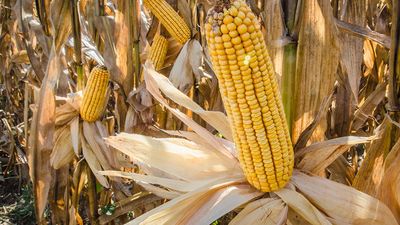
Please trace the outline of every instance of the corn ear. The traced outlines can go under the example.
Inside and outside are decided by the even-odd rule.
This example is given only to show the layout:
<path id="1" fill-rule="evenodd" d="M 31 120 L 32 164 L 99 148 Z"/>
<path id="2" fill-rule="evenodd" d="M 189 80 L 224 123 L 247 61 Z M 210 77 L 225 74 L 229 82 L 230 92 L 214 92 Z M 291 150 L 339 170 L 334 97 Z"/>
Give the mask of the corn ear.
<path id="1" fill-rule="evenodd" d="M 103 66 L 96 66 L 91 72 L 86 86 L 83 94 L 83 98 L 82 103 L 80 109 L 80 114 L 83 120 L 89 122 L 93 122 L 97 120 L 103 113 L 107 99 L 107 91 L 109 79 L 110 76 L 108 70 Z"/>
<path id="2" fill-rule="evenodd" d="M 191 34 L 190 30 L 188 26 L 180 15 L 173 9 L 171 5 L 169 5 L 167 1 L 163 0 L 143 0 L 144 5 L 152 12 L 166 29 L 172 37 L 176 39 L 179 43 L 183 44 L 189 39 Z"/>
<path id="3" fill-rule="evenodd" d="M 154 66 L 157 71 L 159 70 L 163 67 L 167 52 L 168 48 L 168 41 L 164 36 L 160 35 L 156 35 L 153 40 L 153 42 L 150 48 L 148 60 L 153 63 Z"/>
<path id="4" fill-rule="evenodd" d="M 217 4 L 214 8 L 210 9 L 205 26 L 207 42 L 212 61 L 213 67 L 219 81 L 220 90 L 233 132 L 235 145 L 238 150 L 239 160 L 247 179 L 251 185 L 264 192 L 275 191 L 285 186 L 291 177 L 294 163 L 294 156 L 292 146 L 275 75 L 258 20 L 249 7 L 244 1 L 238 0 L 230 3 L 226 2 Z"/>

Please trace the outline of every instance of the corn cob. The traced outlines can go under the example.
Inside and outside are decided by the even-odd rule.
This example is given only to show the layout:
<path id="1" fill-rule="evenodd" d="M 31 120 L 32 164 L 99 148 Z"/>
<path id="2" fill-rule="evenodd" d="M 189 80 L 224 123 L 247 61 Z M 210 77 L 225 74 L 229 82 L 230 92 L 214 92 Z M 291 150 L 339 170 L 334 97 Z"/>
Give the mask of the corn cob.
<path id="1" fill-rule="evenodd" d="M 160 35 L 156 35 L 153 40 L 153 42 L 150 49 L 149 54 L 148 60 L 153 63 L 154 66 L 157 71 L 161 69 L 164 64 L 164 63 L 168 48 L 168 41 L 164 36 Z"/>
<path id="2" fill-rule="evenodd" d="M 207 43 L 213 66 L 218 79 L 222 97 L 234 135 L 234 141 L 238 152 L 239 160 L 246 177 L 250 184 L 261 191 L 266 192 L 274 191 L 284 187 L 291 177 L 294 163 L 294 155 L 276 79 L 271 60 L 267 51 L 259 23 L 247 4 L 240 0 L 229 2 L 225 1 L 224 3 L 219 3 L 209 11 L 205 26 Z"/>
<path id="3" fill-rule="evenodd" d="M 190 37 L 191 33 L 189 28 L 183 19 L 172 7 L 167 1 L 163 0 L 144 0 L 143 2 L 146 7 L 156 16 L 161 23 L 166 29 L 172 37 L 176 39 L 181 44 L 185 43 Z"/>
<path id="4" fill-rule="evenodd" d="M 80 114 L 83 120 L 89 122 L 93 122 L 97 120 L 102 114 L 104 110 L 107 99 L 108 99 L 106 95 L 108 86 L 109 78 L 109 73 L 104 66 L 97 66 L 91 71 L 86 87 L 84 91 L 82 103 L 80 109 Z"/>

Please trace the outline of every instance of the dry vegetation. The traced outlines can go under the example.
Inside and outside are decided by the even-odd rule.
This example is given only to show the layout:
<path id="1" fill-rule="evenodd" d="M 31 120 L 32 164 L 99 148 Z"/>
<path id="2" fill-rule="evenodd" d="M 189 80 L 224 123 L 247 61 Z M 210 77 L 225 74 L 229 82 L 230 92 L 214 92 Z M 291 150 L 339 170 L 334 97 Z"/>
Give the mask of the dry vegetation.
<path id="1" fill-rule="evenodd" d="M 360 224 L 393 225 L 400 223 L 400 89 L 400 4 L 394 0 L 247 0 L 259 23 L 276 73 L 294 151 L 294 174 L 285 188 L 267 193 L 260 192 L 248 183 L 239 163 L 229 119 L 226 115 L 216 74 L 206 39 L 207 12 L 217 2 L 204 0 L 144 0 L 145 4 L 130 0 L 0 0 L 0 207 L 0 224 L 11 224 L 108 224 L 294 224 Z M 88 88 L 89 74 L 97 66 L 105 66 L 111 77 L 107 88 L 103 78 L 92 94 L 105 102 L 97 105 L 99 117 L 95 117 L 83 95 Z M 164 6 L 160 12 L 151 7 Z M 92 116 L 89 122 L 83 115 Z"/>

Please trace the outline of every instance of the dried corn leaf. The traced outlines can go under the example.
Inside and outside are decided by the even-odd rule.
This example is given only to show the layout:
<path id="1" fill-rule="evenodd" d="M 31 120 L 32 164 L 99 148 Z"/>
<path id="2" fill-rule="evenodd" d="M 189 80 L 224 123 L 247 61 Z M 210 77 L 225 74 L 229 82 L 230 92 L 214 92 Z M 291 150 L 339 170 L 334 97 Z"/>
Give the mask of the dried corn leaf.
<path id="1" fill-rule="evenodd" d="M 224 215 L 245 203 L 259 196 L 263 195 L 263 193 L 255 191 L 255 189 L 248 184 L 244 184 L 240 185 L 231 185 L 225 188 L 221 189 L 217 191 L 209 198 L 207 198 L 207 201 L 201 205 L 201 207 L 197 209 L 193 209 L 196 213 L 190 216 L 187 216 L 187 220 L 188 224 L 201 224 L 208 225 L 219 218 Z"/>
<path id="2" fill-rule="evenodd" d="M 359 85 L 362 74 L 363 50 L 363 39 L 355 36 L 351 34 L 341 33 L 340 35 L 341 43 L 340 47 L 341 51 L 341 64 L 343 65 L 349 86 L 353 95 L 353 104 L 357 104 L 358 100 Z M 352 24 L 364 27 L 366 26 L 366 12 L 367 4 L 366 0 L 360 0 L 358 1 L 352 1 L 348 2 L 346 7 L 344 7 L 345 12 L 342 20 Z M 348 99 L 349 104 L 351 101 Z M 351 98 L 349 95 L 348 98 Z"/>
<path id="3" fill-rule="evenodd" d="M 165 188 L 161 188 L 157 186 L 142 182 L 137 182 L 137 184 L 138 184 L 151 193 L 163 199 L 173 199 L 181 195 L 183 193 L 170 190 L 166 190 Z"/>
<path id="4" fill-rule="evenodd" d="M 67 126 L 62 128 L 60 129 L 62 129 L 58 136 L 56 138 L 53 149 L 50 156 L 50 163 L 53 167 L 55 169 L 59 169 L 63 166 L 71 162 L 74 157 L 74 153 L 71 140 L 71 133 L 68 127 Z"/>
<path id="5" fill-rule="evenodd" d="M 300 29 L 297 53 L 296 86 L 295 92 L 294 121 L 292 131 L 293 142 L 295 143 L 302 132 L 306 129 L 316 116 L 325 96 L 327 96 L 332 92 L 339 60 L 339 49 L 336 30 L 330 2 L 329 0 L 309 0 L 302 2 L 301 24 Z M 310 140 L 313 142 L 324 139 L 326 124 L 322 123 L 316 129 Z"/>
<path id="6" fill-rule="evenodd" d="M 389 119 L 385 118 L 381 125 L 376 129 L 383 131 L 382 137 L 379 139 L 372 142 L 366 150 L 366 156 L 358 172 L 355 177 L 353 184 L 353 187 L 372 196 L 377 196 L 377 190 L 379 187 L 383 177 L 384 173 L 384 162 L 387 155 L 391 148 L 391 141 L 392 127 L 395 128 Z"/>
<path id="7" fill-rule="evenodd" d="M 105 42 L 106 44 L 104 56 L 106 66 L 109 70 L 113 80 L 117 81 L 122 86 L 125 93 L 129 93 L 132 89 L 133 85 L 133 71 L 134 65 L 132 60 L 133 50 L 132 30 L 130 29 L 132 25 L 131 17 L 133 18 L 131 10 L 128 6 L 130 2 L 122 0 L 118 0 L 116 3 L 116 7 L 114 24 L 106 23 L 106 18 L 102 18 L 104 27 L 100 27 L 98 30 L 103 32 L 107 40 Z"/>
<path id="8" fill-rule="evenodd" d="M 196 133 L 192 132 L 178 130 L 162 130 L 165 132 L 171 135 L 182 137 L 209 148 L 212 149 L 213 147 L 209 142 L 204 140 L 201 136 Z M 230 153 L 236 157 L 237 157 L 237 154 L 236 149 L 234 143 L 226 139 L 222 138 L 218 138 L 218 139 Z"/>
<path id="9" fill-rule="evenodd" d="M 378 200 L 353 188 L 316 176 L 309 176 L 295 171 L 292 180 L 295 185 L 304 196 L 316 207 L 328 216 L 330 221 L 334 224 L 352 224 L 385 225 L 393 225 L 397 223 L 393 215 L 388 208 L 388 207 Z"/>
<path id="10" fill-rule="evenodd" d="M 220 180 L 209 186 L 200 188 L 196 191 L 187 193 L 172 200 L 150 211 L 135 219 L 127 224 L 176 224 L 180 223 L 185 224 L 190 224 L 209 225 L 215 220 L 241 205 L 263 194 L 260 192 L 256 192 L 253 188 L 248 185 L 236 185 L 229 179 L 227 180 Z"/>
<path id="11" fill-rule="evenodd" d="M 215 150 L 221 152 L 227 156 L 231 159 L 235 159 L 233 155 L 224 147 L 222 142 L 221 142 L 213 135 L 206 129 L 198 124 L 190 118 L 185 114 L 175 108 L 170 107 L 165 98 L 164 98 L 159 90 L 159 88 L 153 78 L 152 74 L 157 74 L 157 72 L 145 66 L 143 71 L 145 79 L 146 85 L 147 90 L 152 94 L 154 98 L 170 111 L 179 119 L 192 129 L 207 141 L 214 146 Z"/>
<path id="12" fill-rule="evenodd" d="M 195 40 L 190 40 L 184 45 L 175 61 L 174 65 L 171 70 L 169 77 L 170 81 L 172 82 L 174 86 L 184 93 L 187 94 L 193 85 L 194 83 L 193 75 L 192 71 L 192 67 L 190 63 L 190 57 L 189 53 L 190 49 L 193 45 L 191 44 Z"/>
<path id="13" fill-rule="evenodd" d="M 83 155 L 91 170 L 100 184 L 104 187 L 108 188 L 109 186 L 108 180 L 107 180 L 105 176 L 102 175 L 98 172 L 103 170 L 100 163 L 96 157 L 95 153 L 94 153 L 90 147 L 90 145 L 88 144 L 83 136 L 83 134 L 80 134 L 80 135 L 82 150 Z"/>
<path id="14" fill-rule="evenodd" d="M 89 145 L 91 150 L 92 150 L 101 166 L 103 169 L 107 170 L 112 169 L 110 165 L 109 160 L 111 160 L 105 153 L 101 147 L 101 146 L 97 141 L 97 139 L 101 138 L 97 132 L 96 133 L 96 128 L 94 123 L 89 123 L 85 121 L 83 123 L 83 135 L 86 141 Z"/>
<path id="15" fill-rule="evenodd" d="M 370 117 L 377 106 L 378 104 L 382 102 L 385 96 L 387 82 L 386 81 L 384 82 L 379 84 L 376 88 L 367 98 L 354 114 L 354 118 L 352 126 L 352 129 L 357 130 L 359 130 L 364 124 L 366 120 Z"/>
<path id="16" fill-rule="evenodd" d="M 241 169 L 237 161 L 226 157 L 217 151 L 205 148 L 205 147 L 184 139 L 178 138 L 154 138 L 141 135 L 122 133 L 116 136 L 112 136 L 106 139 L 107 144 L 129 156 L 137 163 L 148 173 L 155 169 L 162 171 L 172 177 L 179 178 L 188 181 L 202 180 L 206 182 L 228 174 L 235 176 L 243 176 Z M 146 165 L 151 165 L 151 168 L 146 168 Z M 204 164 L 205 160 L 208 164 Z"/>
<path id="17" fill-rule="evenodd" d="M 21 33 L 23 37 L 22 41 L 27 51 L 28 56 L 33 70 L 36 76 L 41 80 L 45 77 L 44 68 L 47 64 L 45 60 L 41 60 L 35 53 L 34 49 L 34 45 L 32 43 L 35 38 L 40 39 L 39 44 L 46 44 L 42 46 L 46 56 L 48 53 L 47 39 L 46 36 L 43 32 L 42 26 L 33 16 L 33 11 L 32 2 L 29 1 L 17 0 L 13 8 L 15 14 L 18 21 L 18 26 L 22 32 Z M 31 38 L 29 32 L 32 31 L 37 35 L 35 37 L 31 36 Z"/>
<path id="18" fill-rule="evenodd" d="M 248 203 L 242 211 L 230 221 L 229 225 L 251 224 L 252 225 L 284 225 L 285 223 L 288 209 L 285 203 L 281 199 L 264 198 Z"/>
<path id="19" fill-rule="evenodd" d="M 313 225 L 331 225 L 331 222 L 312 204 L 303 196 L 295 191 L 288 189 L 285 188 L 275 192 L 286 204 L 300 215 L 309 222 Z"/>
<path id="20" fill-rule="evenodd" d="M 71 93 L 68 98 L 61 98 L 57 96 L 56 97 L 57 100 L 64 100 L 67 102 L 66 103 L 56 108 L 56 120 L 55 125 L 58 126 L 62 126 L 68 123 L 79 115 L 79 111 L 82 98 L 81 93 L 81 92 L 77 93 Z"/>
<path id="21" fill-rule="evenodd" d="M 160 185 L 166 188 L 175 190 L 176 191 L 185 192 L 189 192 L 195 190 L 200 184 L 200 187 L 202 183 L 196 182 L 190 182 L 182 180 L 176 179 L 165 178 L 156 176 L 139 174 L 137 173 L 131 173 L 119 171 L 100 171 L 99 173 L 106 176 L 113 176 L 130 179 L 134 180 L 137 182 L 141 182 L 156 185 Z"/>
<path id="22" fill-rule="evenodd" d="M 21 50 L 15 53 L 10 56 L 11 62 L 18 64 L 26 64 L 30 63 L 29 58 L 28 54 L 27 56 L 27 51 L 25 50 Z"/>
<path id="23" fill-rule="evenodd" d="M 342 137 L 321 142 L 317 142 L 298 151 L 296 154 L 297 157 L 304 155 L 297 167 L 310 172 L 317 174 L 321 172 L 350 147 L 354 145 L 359 144 L 366 143 L 379 138 L 379 135 L 376 135 L 368 137 L 360 137 L 352 136 Z"/>
<path id="24" fill-rule="evenodd" d="M 33 184 L 34 190 L 36 215 L 38 221 L 42 221 L 48 197 L 48 192 L 50 187 L 51 177 L 50 155 L 53 148 L 53 136 L 55 129 L 56 116 L 55 93 L 55 88 L 60 72 L 60 58 L 56 53 L 53 46 L 46 72 L 40 91 L 40 97 L 38 102 L 36 111 L 33 116 L 30 135 L 28 155 L 29 162 L 30 174 Z"/>
<path id="25" fill-rule="evenodd" d="M 400 140 L 398 140 L 391 150 L 385 161 L 385 171 L 380 185 L 377 192 L 377 197 L 390 208 L 392 212 L 396 218 L 398 223 L 400 223 L 400 175 Z"/>
<path id="26" fill-rule="evenodd" d="M 79 157 L 81 154 L 80 142 L 79 138 L 80 136 L 79 121 L 79 117 L 77 117 L 71 121 L 70 124 L 71 141 L 74 152 L 77 157 Z"/>
<path id="27" fill-rule="evenodd" d="M 55 0 L 50 2 L 51 17 L 53 28 L 52 34 L 53 32 L 53 34 L 56 51 L 57 53 L 60 52 L 60 51 L 67 39 L 71 33 L 72 28 L 71 13 L 71 1 L 57 0 Z"/>
<path id="28" fill-rule="evenodd" d="M 154 81 L 155 82 L 154 86 L 158 87 L 162 92 L 164 94 L 173 101 L 179 105 L 184 107 L 192 111 L 200 116 L 204 120 L 212 126 L 216 128 L 221 134 L 229 140 L 233 140 L 231 131 L 229 123 L 226 115 L 221 112 L 215 111 L 206 111 L 200 106 L 176 88 L 174 86 L 166 77 L 149 68 L 145 68 L 152 79 L 146 79 L 147 83 Z"/>

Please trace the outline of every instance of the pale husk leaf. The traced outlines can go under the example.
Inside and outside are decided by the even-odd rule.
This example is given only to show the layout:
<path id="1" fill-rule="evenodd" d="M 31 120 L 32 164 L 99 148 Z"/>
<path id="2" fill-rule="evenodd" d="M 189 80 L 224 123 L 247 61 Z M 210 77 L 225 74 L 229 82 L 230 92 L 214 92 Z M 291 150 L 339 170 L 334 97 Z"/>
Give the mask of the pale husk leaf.
<path id="1" fill-rule="evenodd" d="M 79 132 L 80 134 L 79 123 L 79 117 L 75 117 L 70 123 L 70 125 L 71 141 L 74 152 L 77 157 L 79 156 L 81 151 L 79 147 L 80 142 L 79 137 L 80 137 Z"/>
<path id="2" fill-rule="evenodd" d="M 240 166 L 236 160 L 231 160 L 217 151 L 213 151 L 190 141 L 180 138 L 154 138 L 141 135 L 122 133 L 116 136 L 112 136 L 106 139 L 106 143 L 131 157 L 144 166 L 149 165 L 153 168 L 160 170 L 168 174 L 172 177 L 176 177 L 187 181 L 202 180 L 204 181 L 217 178 L 219 176 L 233 175 L 236 176 L 243 176 Z M 150 172 L 148 167 L 146 172 Z"/>
<path id="3" fill-rule="evenodd" d="M 74 158 L 74 153 L 71 141 L 71 133 L 68 127 L 63 127 L 58 136 L 56 139 L 53 149 L 50 156 L 50 163 L 53 167 L 54 169 L 58 169 L 67 164 Z"/>
<path id="4" fill-rule="evenodd" d="M 88 144 L 83 136 L 83 134 L 80 134 L 80 135 L 82 150 L 83 155 L 91 170 L 101 185 L 107 188 L 109 187 L 109 184 L 107 180 L 103 175 L 99 174 L 99 170 L 100 172 L 102 170 L 101 165 L 96 157 L 95 153 L 94 153 L 90 147 L 90 145 Z"/>
<path id="5" fill-rule="evenodd" d="M 169 106 L 167 100 L 163 97 L 156 84 L 153 77 L 151 75 L 151 69 L 150 71 L 146 65 L 143 71 L 146 83 L 147 90 L 151 93 L 153 97 L 165 107 L 173 114 L 195 132 L 201 136 L 204 140 L 208 142 L 215 147 L 212 150 L 222 153 L 231 159 L 237 160 L 223 145 L 223 143 L 208 131 L 208 130 L 201 126 L 186 115 L 177 109 Z M 153 74 L 156 73 L 153 69 Z"/>
<path id="6" fill-rule="evenodd" d="M 157 87 L 164 94 L 173 101 L 178 104 L 192 111 L 200 116 L 204 120 L 209 124 L 218 130 L 223 136 L 229 140 L 233 140 L 231 131 L 229 123 L 226 115 L 221 112 L 215 111 L 207 111 L 193 101 L 186 95 L 173 86 L 170 80 L 161 74 L 158 73 L 154 70 L 146 66 L 146 71 L 148 76 L 145 76 L 146 82 L 148 86 L 152 84 L 151 86 Z M 153 92 L 149 90 L 152 94 L 154 96 Z"/>
<path id="7" fill-rule="evenodd" d="M 176 88 L 177 88 L 185 94 L 189 92 L 190 88 L 193 86 L 194 82 L 191 65 L 190 66 L 189 57 L 189 49 L 191 45 L 192 40 L 190 40 L 182 47 L 181 51 L 176 59 L 174 64 L 169 75 L 169 79 Z"/>
<path id="8" fill-rule="evenodd" d="M 313 225 L 331 225 L 331 223 L 314 205 L 307 200 L 304 196 L 297 192 L 289 189 L 284 188 L 276 192 L 275 193 L 291 208 Z"/>
<path id="9" fill-rule="evenodd" d="M 206 146 L 210 148 L 210 149 L 214 147 L 209 143 L 210 142 L 204 140 L 199 134 L 192 132 L 188 131 L 176 130 L 162 130 L 165 132 L 171 135 L 182 137 L 192 141 L 198 144 Z M 236 149 L 234 143 L 230 141 L 223 138 L 216 137 L 230 153 L 236 157 L 237 157 L 237 154 Z"/>
<path id="10" fill-rule="evenodd" d="M 173 179 L 141 174 L 124 172 L 120 171 L 100 171 L 99 173 L 106 176 L 114 176 L 131 179 L 136 181 L 137 182 L 144 182 L 146 183 L 160 185 L 166 188 L 173 189 L 177 191 L 186 192 L 192 191 L 196 189 L 201 183 L 195 182 L 190 182 L 181 180 Z"/>
<path id="11" fill-rule="evenodd" d="M 107 170 L 111 169 L 111 167 L 106 157 L 105 153 L 102 149 L 100 144 L 96 141 L 96 139 L 101 138 L 97 132 L 96 133 L 96 129 L 95 124 L 84 121 L 83 124 L 83 135 L 85 139 L 85 140 L 89 145 L 91 150 L 92 150 L 101 166 L 103 169 Z"/>
<path id="12" fill-rule="evenodd" d="M 295 171 L 292 180 L 295 185 L 304 196 L 324 213 L 331 218 L 334 224 L 350 224 L 389 225 L 397 224 L 396 220 L 388 207 L 376 199 L 364 193 L 360 192 L 353 188 L 319 177 L 313 176 L 309 176 L 303 173 Z"/>
<path id="13" fill-rule="evenodd" d="M 127 224 L 202 224 L 207 225 L 239 206 L 263 194 L 263 193 L 255 191 L 252 187 L 246 184 L 235 184 L 243 182 L 231 178 L 226 179 L 221 179 L 211 184 L 194 191 L 180 196 L 146 213 Z"/>
<path id="14" fill-rule="evenodd" d="M 230 221 L 229 225 L 239 225 L 243 224 L 262 225 L 272 225 L 283 224 L 285 223 L 280 223 L 282 218 L 282 213 L 285 217 L 287 213 L 287 207 L 285 203 L 280 199 L 267 198 L 263 198 L 258 200 L 248 203 L 245 207 L 234 219 Z"/>

